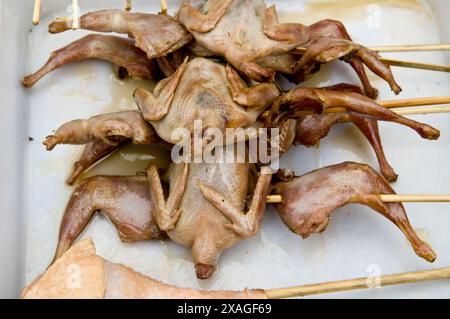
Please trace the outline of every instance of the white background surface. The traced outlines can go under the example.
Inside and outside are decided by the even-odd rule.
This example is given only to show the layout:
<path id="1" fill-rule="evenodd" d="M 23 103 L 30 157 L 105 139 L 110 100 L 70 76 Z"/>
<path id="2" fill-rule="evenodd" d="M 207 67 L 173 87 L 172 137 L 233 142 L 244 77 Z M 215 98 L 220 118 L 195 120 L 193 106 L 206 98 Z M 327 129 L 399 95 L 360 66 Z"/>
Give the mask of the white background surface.
<path id="1" fill-rule="evenodd" d="M 21 288 L 44 270 L 53 256 L 61 217 L 72 189 L 63 183 L 80 148 L 62 145 L 51 152 L 45 152 L 42 140 L 63 122 L 115 110 L 136 109 L 130 95 L 136 87 L 152 85 L 130 80 L 121 83 L 113 77 L 110 64 L 99 62 L 84 62 L 65 67 L 42 79 L 34 88 L 26 90 L 20 87 L 19 78 L 26 73 L 34 71 L 46 61 L 50 53 L 87 33 L 78 31 L 49 36 L 46 25 L 54 18 L 68 15 L 64 1 L 43 1 L 42 23 L 36 27 L 31 26 L 32 0 L 26 1 L 28 6 L 2 0 L 0 4 L 1 48 L 0 52 L 1 80 L 2 162 L 0 243 L 0 297 L 16 297 Z M 384 274 L 450 266 L 450 208 L 448 204 L 407 204 L 406 208 L 412 224 L 436 251 L 439 259 L 432 265 L 416 256 L 401 232 L 383 217 L 362 206 L 349 206 L 336 211 L 325 233 L 313 235 L 306 241 L 290 232 L 282 223 L 272 208 L 267 210 L 262 231 L 253 238 L 246 240 L 225 252 L 220 260 L 217 272 L 210 280 L 200 281 L 196 279 L 189 250 L 172 243 L 159 241 L 124 244 L 120 242 L 114 228 L 104 217 L 96 216 L 83 235 L 93 237 L 99 254 L 114 262 L 123 263 L 155 279 L 185 287 L 212 289 L 270 288 L 371 275 L 375 265 Z M 356 42 L 368 45 L 406 44 L 448 42 L 449 24 L 441 19 L 450 9 L 448 1 L 365 1 L 348 0 L 344 1 L 322 1 L 318 4 L 307 4 L 303 1 L 267 1 L 276 4 L 285 21 L 299 21 L 307 25 L 324 18 L 334 18 L 344 22 Z M 380 130 L 387 156 L 400 177 L 394 187 L 398 193 L 450 193 L 450 114 L 414 116 L 441 129 L 442 137 L 438 142 L 421 140 L 416 133 L 404 127 L 389 123 L 381 123 Z M 362 135 L 352 125 L 342 124 L 334 128 L 318 149 L 297 147 L 284 157 L 283 165 L 301 174 L 323 166 L 349 160 L 368 163 L 378 169 L 374 154 Z M 450 74 L 394 68 L 394 74 L 404 90 L 400 98 L 449 95 Z M 392 297 L 450 297 L 450 281 L 437 282 L 342 293 L 322 296 L 367 298 Z M 145 167 L 152 156 L 143 154 L 143 149 L 128 148 L 99 166 L 94 173 L 123 175 L 130 174 Z M 343 81 L 359 83 L 349 66 L 340 61 L 326 67 L 305 86 L 323 86 Z M 383 54 L 398 58 L 450 65 L 449 53 L 417 53 Z M 95 8 L 91 2 L 79 0 L 83 12 L 104 8 L 122 8 L 123 1 L 96 1 Z M 135 0 L 133 10 L 157 12 L 159 1 Z M 380 99 L 396 99 L 384 82 L 371 75 L 371 79 L 381 93 Z M 27 136 L 33 137 L 34 141 L 28 142 Z"/>

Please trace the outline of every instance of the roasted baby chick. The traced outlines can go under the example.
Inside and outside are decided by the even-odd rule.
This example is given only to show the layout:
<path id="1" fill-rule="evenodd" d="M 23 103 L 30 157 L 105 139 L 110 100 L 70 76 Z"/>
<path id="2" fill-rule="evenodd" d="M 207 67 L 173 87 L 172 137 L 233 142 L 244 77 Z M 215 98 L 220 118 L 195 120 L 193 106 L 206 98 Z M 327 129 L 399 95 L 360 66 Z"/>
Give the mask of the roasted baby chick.
<path id="1" fill-rule="evenodd" d="M 396 194 L 386 180 L 370 167 L 366 165 L 350 162 L 330 166 L 319 169 L 299 177 L 295 177 L 290 181 L 284 181 L 274 185 L 273 194 L 281 195 L 283 199 L 282 203 L 274 205 L 285 225 L 293 232 L 305 238 L 314 233 L 322 232 L 326 229 L 332 212 L 339 208 L 349 204 L 360 204 L 365 205 L 375 210 L 395 224 L 407 237 L 417 255 L 430 262 L 436 260 L 436 255 L 430 246 L 420 239 L 409 222 L 405 209 L 401 203 L 386 203 L 379 198 L 378 194 Z"/>
<path id="2" fill-rule="evenodd" d="M 271 172 L 263 169 L 253 190 L 250 181 L 252 170 L 252 164 L 245 163 L 215 164 L 202 163 L 194 164 L 171 164 L 167 175 L 169 182 L 169 195 L 166 201 L 164 194 L 157 167 L 151 163 L 148 169 L 147 173 L 155 218 L 160 229 L 166 232 L 169 238 L 180 244 L 191 248 L 196 270 L 197 278 L 206 279 L 212 276 L 216 269 L 218 260 L 222 252 L 247 237 L 253 236 L 259 230 L 266 205 L 266 196 L 269 189 L 271 178 Z M 243 213 L 246 209 L 247 194 L 253 194 L 247 213 Z"/>
<path id="3" fill-rule="evenodd" d="M 97 213 L 102 214 L 108 217 L 117 229 L 120 239 L 125 242 L 133 242 L 142 240 L 159 239 L 163 239 L 167 237 L 158 227 L 156 223 L 153 215 L 147 178 L 136 176 L 95 176 L 82 181 L 75 189 L 68 203 L 63 216 L 60 227 L 58 243 L 54 258 L 54 262 L 59 258 L 67 251 Z"/>
<path id="4" fill-rule="evenodd" d="M 167 15 L 128 12 L 121 10 L 101 10 L 82 15 L 79 19 L 81 29 L 103 32 L 112 32 L 126 34 L 133 38 L 137 47 L 146 52 L 148 59 L 152 59 L 164 56 L 179 49 L 191 41 L 191 35 L 171 17 Z M 73 21 L 69 19 L 58 19 L 49 24 L 49 33 L 58 33 L 71 30 Z"/>
<path id="5" fill-rule="evenodd" d="M 225 133 L 225 128 L 238 128 L 252 126 L 264 109 L 271 105 L 279 94 L 278 88 L 272 83 L 262 83 L 249 88 L 232 66 L 223 64 L 204 58 L 196 58 L 189 62 L 186 60 L 172 76 L 159 82 L 153 92 L 142 89 L 137 89 L 134 94 L 134 98 L 144 117 L 154 128 L 160 138 L 172 144 L 176 144 L 182 141 L 182 136 L 173 136 L 176 129 L 184 128 L 193 133 L 195 120 L 201 120 L 202 132 L 206 132 L 208 128 L 215 128 Z M 204 136 L 205 142 L 209 142 L 209 136 Z"/>
<path id="6" fill-rule="evenodd" d="M 261 66 L 260 62 L 271 57 L 287 53 L 300 45 L 309 41 L 309 34 L 306 26 L 299 24 L 278 24 L 274 7 L 267 8 L 264 0 L 206 0 L 200 2 L 196 0 L 196 8 L 188 0 L 180 9 L 177 16 L 179 22 L 193 35 L 197 44 L 215 55 L 223 57 L 237 69 L 248 77 L 259 82 L 272 81 L 275 75 L 275 69 Z"/>
<path id="7" fill-rule="evenodd" d="M 133 40 L 112 36 L 97 34 L 92 34 L 84 37 L 52 53 L 46 64 L 33 74 L 27 76 L 22 80 L 22 84 L 26 87 L 31 87 L 44 76 L 53 71 L 65 65 L 76 62 L 89 59 L 96 59 L 108 61 L 114 64 L 117 68 L 117 76 L 121 78 L 127 75 L 137 79 L 149 79 L 158 80 L 161 76 L 156 62 L 147 58 L 145 52 L 135 46 Z"/>
<path id="8" fill-rule="evenodd" d="M 313 88 L 297 87 L 287 92 L 279 97 L 272 106 L 271 112 L 266 119 L 266 126 L 269 127 L 278 125 L 281 120 L 295 116 L 296 111 L 309 111 L 318 113 L 322 113 L 325 109 L 333 107 L 341 107 L 347 110 L 373 119 L 397 123 L 408 127 L 414 130 L 423 138 L 431 140 L 437 140 L 440 136 L 440 131 L 428 125 L 404 117 L 378 104 L 373 100 L 363 95 L 354 92 L 343 90 L 331 90 L 328 88 Z"/>
<path id="9" fill-rule="evenodd" d="M 49 151 L 59 144 L 86 145 L 83 152 L 80 157 L 74 164 L 73 170 L 67 181 L 68 184 L 73 184 L 79 176 L 96 163 L 109 155 L 126 143 L 130 143 L 138 145 L 160 144 L 162 142 L 153 129 L 143 118 L 139 111 L 124 111 L 114 113 L 99 115 L 86 119 L 80 119 L 69 121 L 56 130 L 54 134 L 47 137 L 43 143 Z"/>

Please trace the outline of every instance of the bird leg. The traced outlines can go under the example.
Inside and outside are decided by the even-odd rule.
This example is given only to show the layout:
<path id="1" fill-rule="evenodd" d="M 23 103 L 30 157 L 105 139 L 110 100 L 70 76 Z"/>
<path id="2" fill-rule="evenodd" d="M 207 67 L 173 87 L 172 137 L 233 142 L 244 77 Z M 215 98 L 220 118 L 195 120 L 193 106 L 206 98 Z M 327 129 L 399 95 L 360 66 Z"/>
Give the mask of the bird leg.
<path id="1" fill-rule="evenodd" d="M 150 164 L 147 170 L 147 176 L 149 183 L 151 200 L 153 204 L 153 214 L 160 229 L 164 231 L 169 231 L 175 228 L 176 224 L 181 213 L 179 206 L 183 197 L 186 187 L 189 168 L 189 165 L 185 163 L 181 174 L 177 178 L 173 185 L 175 186 L 170 189 L 170 193 L 166 202 L 157 166 L 154 164 Z"/>
<path id="2" fill-rule="evenodd" d="M 217 24 L 226 12 L 228 8 L 234 0 L 223 0 L 217 7 L 212 9 L 208 13 L 204 14 L 200 12 L 189 4 L 185 2 L 180 9 L 178 13 L 178 21 L 185 26 L 187 30 L 191 32 L 195 32 L 204 33 L 208 32 L 215 28 Z"/>
<path id="3" fill-rule="evenodd" d="M 296 67 L 298 71 L 297 73 L 300 77 L 299 81 L 307 79 L 311 74 L 318 70 L 317 65 L 330 62 L 337 59 L 342 59 L 346 61 L 351 61 L 353 57 L 357 57 L 373 72 L 388 82 L 392 90 L 395 94 L 399 94 L 402 90 L 396 82 L 391 71 L 390 67 L 381 62 L 378 54 L 362 46 L 347 40 L 323 37 L 312 39 L 307 46 L 307 50 L 302 56 Z"/>
<path id="4" fill-rule="evenodd" d="M 319 38 L 326 37 L 342 39 L 350 41 L 353 41 L 342 22 L 336 20 L 326 19 L 327 20 L 322 20 L 309 26 L 308 27 L 310 34 L 311 38 Z M 357 74 L 364 88 L 365 95 L 373 99 L 376 99 L 378 95 L 378 90 L 373 87 L 370 82 L 365 71 L 363 62 L 361 60 L 358 56 L 351 56 L 345 60 L 350 64 Z"/>
<path id="5" fill-rule="evenodd" d="M 231 221 L 231 224 L 225 225 L 244 238 L 253 236 L 257 233 L 261 225 L 266 203 L 266 198 L 270 185 L 272 174 L 266 171 L 262 171 L 258 179 L 250 207 L 247 213 L 244 213 L 237 210 L 230 200 L 210 187 L 199 181 L 199 187 L 204 197 L 209 201 L 225 216 Z"/>
<path id="6" fill-rule="evenodd" d="M 79 119 L 67 122 L 57 129 L 55 133 L 47 137 L 43 143 L 49 151 L 59 144 L 69 144 L 80 145 L 89 143 L 96 139 L 100 140 L 106 144 L 113 146 L 117 146 L 121 143 L 127 140 L 131 140 L 133 144 L 139 144 L 143 145 L 159 143 L 160 139 L 156 134 L 151 126 L 142 118 L 142 114 L 138 111 L 125 111 L 99 115 L 86 119 Z"/>
<path id="7" fill-rule="evenodd" d="M 398 176 L 392 167 L 387 160 L 384 152 L 381 140 L 379 133 L 378 124 L 378 120 L 370 119 L 365 117 L 354 113 L 349 113 L 349 120 L 358 128 L 360 132 L 364 135 L 371 145 L 376 155 L 380 167 L 380 171 L 383 176 L 391 183 L 397 181 Z"/>
<path id="8" fill-rule="evenodd" d="M 326 167 L 314 171 L 300 177 L 296 177 L 292 181 L 279 183 L 274 186 L 273 194 L 282 195 L 283 203 L 274 205 L 283 221 L 290 230 L 306 239 L 310 234 L 322 232 L 326 229 L 332 212 L 341 207 L 351 204 L 362 204 L 374 209 L 392 222 L 402 231 L 410 242 L 417 255 L 430 262 L 434 261 L 436 256 L 431 247 L 420 239 L 409 222 L 405 209 L 401 203 L 386 203 L 380 200 L 379 194 L 395 194 L 395 192 L 384 178 L 367 165 L 349 162 Z"/>
<path id="9" fill-rule="evenodd" d="M 102 213 L 110 219 L 117 229 L 120 239 L 125 242 L 130 242 L 153 239 L 161 239 L 166 237 L 164 233 L 158 227 L 152 213 L 152 209 L 148 185 L 146 178 L 131 176 L 95 176 L 81 182 L 74 190 L 68 203 L 61 222 L 57 249 L 55 253 L 54 261 L 63 255 L 65 252 L 79 236 L 96 213 Z"/>
<path id="10" fill-rule="evenodd" d="M 309 41 L 310 37 L 309 31 L 307 27 L 301 24 L 297 23 L 279 23 L 278 16 L 274 5 L 266 9 L 265 19 L 263 21 L 263 31 L 265 35 L 271 39 L 278 41 L 281 41 L 298 44 L 296 45 L 299 46 Z"/>
<path id="11" fill-rule="evenodd" d="M 137 88 L 133 94 L 134 99 L 142 114 L 145 120 L 150 121 L 159 121 L 168 113 L 176 90 L 183 74 L 186 69 L 188 61 L 187 57 L 174 75 L 169 78 L 165 79 L 166 83 L 159 96 L 152 95 L 154 94 L 142 88 Z"/>
<path id="12" fill-rule="evenodd" d="M 137 79 L 160 79 L 159 71 L 155 63 L 147 58 L 146 53 L 136 47 L 133 40 L 112 36 L 93 34 L 84 37 L 52 53 L 48 61 L 36 72 L 25 77 L 22 81 L 23 86 L 27 87 L 31 87 L 40 79 L 47 74 L 63 66 L 71 63 L 89 59 L 96 59 L 108 61 L 120 68 L 126 70 L 127 74 Z"/>
<path id="13" fill-rule="evenodd" d="M 226 67 L 226 71 L 228 79 L 230 86 L 231 93 L 234 101 L 239 104 L 251 108 L 264 108 L 272 104 L 275 100 L 280 94 L 280 92 L 275 84 L 271 83 L 264 83 L 258 84 L 252 87 L 248 87 L 247 85 L 238 73 L 229 63 Z"/>
<path id="14" fill-rule="evenodd" d="M 440 132 L 436 129 L 428 125 L 403 117 L 388 109 L 379 105 L 374 101 L 369 98 L 359 94 L 350 92 L 331 91 L 326 89 L 296 88 L 276 99 L 272 109 L 272 113 L 279 113 L 280 108 L 287 105 L 291 110 L 297 107 L 302 110 L 309 106 L 308 101 L 313 101 L 312 105 L 315 107 L 320 104 L 323 110 L 332 107 L 342 107 L 350 111 L 373 117 L 374 119 L 393 122 L 407 126 L 414 130 L 424 138 L 434 140 L 439 138 Z M 273 114 L 268 117 L 269 124 L 273 118 Z"/>

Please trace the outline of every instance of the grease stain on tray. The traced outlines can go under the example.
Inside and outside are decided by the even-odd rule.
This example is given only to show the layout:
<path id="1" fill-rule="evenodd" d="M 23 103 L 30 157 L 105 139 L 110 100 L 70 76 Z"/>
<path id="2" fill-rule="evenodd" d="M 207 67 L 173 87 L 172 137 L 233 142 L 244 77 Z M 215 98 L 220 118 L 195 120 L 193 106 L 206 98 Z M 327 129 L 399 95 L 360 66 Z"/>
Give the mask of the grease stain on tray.
<path id="1" fill-rule="evenodd" d="M 372 14 L 382 14 L 382 11 L 378 11 L 376 6 L 383 7 L 394 7 L 409 10 L 426 14 L 430 18 L 432 18 L 432 11 L 426 3 L 420 0 L 333 0 L 331 1 L 311 1 L 305 4 L 303 12 L 295 13 L 280 11 L 280 20 L 284 22 L 296 22 L 300 21 L 305 24 L 311 24 L 325 18 L 330 18 L 340 20 L 350 21 L 366 19 Z"/>
<path id="2" fill-rule="evenodd" d="M 170 161 L 170 152 L 162 146 L 156 145 L 125 145 L 108 157 L 99 163 L 83 175 L 81 178 L 85 178 L 96 175 L 135 175 L 136 173 L 145 171 L 149 164 L 149 163 L 153 163 L 157 164 L 159 168 L 167 168 Z"/>
<path id="3" fill-rule="evenodd" d="M 102 113 L 107 113 L 128 110 L 136 110 L 138 109 L 134 101 L 133 96 L 134 91 L 138 88 L 143 88 L 149 91 L 153 91 L 156 84 L 152 81 L 148 80 L 138 80 L 131 78 L 127 78 L 123 80 L 119 79 L 112 73 L 109 79 L 108 83 L 110 87 L 109 95 L 107 98 L 107 102 L 102 109 Z"/>

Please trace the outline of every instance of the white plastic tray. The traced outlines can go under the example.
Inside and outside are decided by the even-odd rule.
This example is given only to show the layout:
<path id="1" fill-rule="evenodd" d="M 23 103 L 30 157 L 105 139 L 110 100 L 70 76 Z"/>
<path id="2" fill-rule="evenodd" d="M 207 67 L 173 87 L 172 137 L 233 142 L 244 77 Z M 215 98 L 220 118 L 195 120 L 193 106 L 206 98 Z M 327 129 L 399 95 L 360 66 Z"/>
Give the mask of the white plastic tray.
<path id="1" fill-rule="evenodd" d="M 84 62 L 65 67 L 42 79 L 34 88 L 26 90 L 19 85 L 20 77 L 42 65 L 52 51 L 84 35 L 83 30 L 49 36 L 46 26 L 54 17 L 66 16 L 70 1 L 43 1 L 42 22 L 37 28 L 31 25 L 32 1 L 0 1 L 1 72 L 0 77 L 2 152 L 1 160 L 0 199 L 0 297 L 17 297 L 20 289 L 46 268 L 54 253 L 61 216 L 72 190 L 64 181 L 80 149 L 69 146 L 57 147 L 53 152 L 46 152 L 40 141 L 65 121 L 121 109 L 135 109 L 131 95 L 135 87 L 151 84 L 129 80 L 121 83 L 113 77 L 110 64 L 98 62 Z M 93 236 L 99 254 L 114 262 L 123 263 L 154 278 L 179 286 L 208 289 L 241 289 L 245 287 L 269 288 L 371 275 L 378 270 L 383 274 L 450 266 L 450 208 L 448 204 L 407 204 L 407 210 L 412 224 L 437 252 L 438 258 L 434 264 L 429 264 L 416 256 L 399 230 L 381 216 L 362 206 L 345 207 L 334 214 L 327 231 L 304 240 L 290 232 L 271 208 L 267 210 L 262 231 L 257 235 L 226 251 L 220 260 L 217 272 L 209 281 L 196 280 L 189 250 L 168 241 L 158 241 L 124 244 L 120 242 L 113 226 L 104 218 L 97 216 L 82 236 Z M 381 45 L 450 42 L 450 23 L 445 16 L 450 10 L 450 4 L 444 0 L 422 1 L 405 0 L 363 1 L 286 1 L 266 1 L 276 4 L 285 21 L 299 21 L 307 25 L 323 18 L 334 18 L 344 22 L 356 42 L 368 45 Z M 382 123 L 380 128 L 387 156 L 401 177 L 394 186 L 398 193 L 450 193 L 450 114 L 414 116 L 441 129 L 442 137 L 438 142 L 423 141 L 415 132 L 397 125 Z M 378 167 L 371 149 L 362 136 L 349 124 L 334 127 L 319 149 L 295 148 L 283 159 L 283 165 L 301 174 L 319 167 L 348 160 L 364 162 Z M 450 93 L 450 75 L 442 73 L 394 68 L 394 73 L 404 90 L 401 98 L 446 95 Z M 321 297 L 346 297 L 369 298 L 450 297 L 450 281 L 428 283 L 325 295 Z M 142 149 L 131 148 L 121 152 L 98 167 L 94 173 L 111 174 L 132 174 L 146 166 L 151 156 L 144 154 Z M 359 83 L 347 64 L 333 63 L 307 84 L 321 86 L 343 81 Z M 448 52 L 383 54 L 403 59 L 445 64 L 450 64 Z M 83 12 L 105 8 L 121 8 L 124 1 L 79 1 Z M 156 12 L 159 8 L 159 1 L 133 0 L 133 10 Z M 381 99 L 395 99 L 384 82 L 371 75 L 371 79 L 381 92 Z M 171 8 L 175 9 L 179 2 L 171 0 Z"/>

